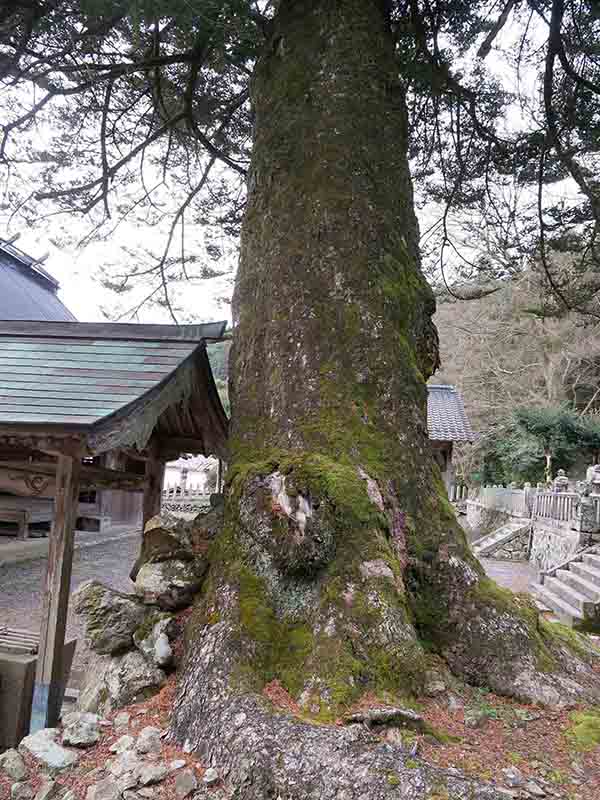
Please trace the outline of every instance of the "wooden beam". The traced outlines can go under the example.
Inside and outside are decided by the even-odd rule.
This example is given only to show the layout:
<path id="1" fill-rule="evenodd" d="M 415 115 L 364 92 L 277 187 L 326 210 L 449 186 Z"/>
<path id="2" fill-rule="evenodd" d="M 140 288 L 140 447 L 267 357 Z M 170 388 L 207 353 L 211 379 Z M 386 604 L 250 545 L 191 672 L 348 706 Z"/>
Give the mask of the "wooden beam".
<path id="1" fill-rule="evenodd" d="M 45 589 L 43 599 L 43 613 L 32 711 L 31 732 L 48 727 L 55 727 L 58 723 L 64 690 L 63 665 L 65 638 L 72 565 L 74 532 L 77 513 L 81 464 L 78 459 L 61 455 L 58 459 L 56 480 L 55 515 L 50 537 Z"/>
<path id="2" fill-rule="evenodd" d="M 143 502 L 143 531 L 147 523 L 152 517 L 160 513 L 161 507 L 162 489 L 164 477 L 165 463 L 160 459 L 158 449 L 153 441 L 149 447 L 149 456 L 145 464 L 145 472 Z"/>
<path id="3" fill-rule="evenodd" d="M 0 461 L 0 489 L 6 489 L 22 496 L 54 496 L 54 477 L 57 471 L 57 462 L 22 462 Z M 80 484 L 82 488 L 91 489 L 112 489 L 124 491 L 143 491 L 144 476 L 137 473 L 118 470 L 87 464 L 82 464 L 80 474 Z"/>
<path id="4" fill-rule="evenodd" d="M 169 454 L 176 453 L 179 455 L 186 453 L 200 454 L 205 452 L 205 445 L 203 439 L 196 437 L 157 437 L 157 444 L 161 453 L 164 452 Z"/>
<path id="5" fill-rule="evenodd" d="M 81 436 L 54 434 L 44 430 L 37 432 L 30 427 L 17 425 L 12 426 L 2 425 L 0 429 L 0 448 L 28 450 L 49 453 L 53 455 L 61 454 L 84 457 L 88 454 L 86 446 Z"/>

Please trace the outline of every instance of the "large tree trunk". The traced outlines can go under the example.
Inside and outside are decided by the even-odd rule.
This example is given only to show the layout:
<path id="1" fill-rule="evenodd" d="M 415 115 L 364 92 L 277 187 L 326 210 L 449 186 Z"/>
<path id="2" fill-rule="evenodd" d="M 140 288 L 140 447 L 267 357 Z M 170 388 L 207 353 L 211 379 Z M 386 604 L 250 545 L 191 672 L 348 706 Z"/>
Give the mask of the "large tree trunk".
<path id="1" fill-rule="evenodd" d="M 339 730 L 272 715 L 260 690 L 276 678 L 300 705 L 306 719 L 332 720 L 365 692 L 398 697 L 419 693 L 428 664 L 441 658 L 463 678 L 521 698 L 553 702 L 576 695 L 599 696 L 592 672 L 581 658 L 579 684 L 565 674 L 566 660 L 526 599 L 516 601 L 485 578 L 457 523 L 429 449 L 426 428 L 426 381 L 438 364 L 433 297 L 419 268 L 418 239 L 407 159 L 407 123 L 384 0 L 281 0 L 272 36 L 254 77 L 255 144 L 234 309 L 236 326 L 231 368 L 233 427 L 225 530 L 213 547 L 210 577 L 189 631 L 187 655 L 173 722 L 174 735 L 226 770 L 240 797 L 422 797 L 441 776 L 433 770 L 403 771 L 402 753 L 365 745 L 364 734 L 342 735 Z M 448 777 L 455 798 L 470 790 L 467 783 Z M 338 783 L 341 761 L 348 785 Z M 401 773 L 399 781 L 388 779 L 390 770 Z"/>

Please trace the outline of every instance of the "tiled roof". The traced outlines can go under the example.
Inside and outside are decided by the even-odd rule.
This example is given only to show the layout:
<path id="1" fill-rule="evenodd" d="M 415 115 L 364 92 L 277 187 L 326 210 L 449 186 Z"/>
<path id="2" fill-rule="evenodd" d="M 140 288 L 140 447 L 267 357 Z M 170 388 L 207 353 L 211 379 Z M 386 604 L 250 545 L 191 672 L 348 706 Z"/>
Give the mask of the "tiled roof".
<path id="1" fill-rule="evenodd" d="M 432 384 L 427 386 L 428 392 L 427 414 L 429 439 L 440 441 L 473 441 L 475 437 L 465 412 L 462 397 L 458 391 L 451 385 L 438 385 Z"/>
<path id="2" fill-rule="evenodd" d="M 141 325 L 122 323 L 90 323 L 30 321 L 0 321 L 0 423 L 39 423 L 91 425 L 125 407 L 158 387 L 192 355 L 206 338 L 220 338 L 225 327 L 225 322 L 178 326 Z"/>
<path id="3" fill-rule="evenodd" d="M 0 320 L 28 320 L 73 321 L 76 319 L 57 297 L 58 284 L 50 274 L 31 258 L 12 245 L 0 240 Z"/>

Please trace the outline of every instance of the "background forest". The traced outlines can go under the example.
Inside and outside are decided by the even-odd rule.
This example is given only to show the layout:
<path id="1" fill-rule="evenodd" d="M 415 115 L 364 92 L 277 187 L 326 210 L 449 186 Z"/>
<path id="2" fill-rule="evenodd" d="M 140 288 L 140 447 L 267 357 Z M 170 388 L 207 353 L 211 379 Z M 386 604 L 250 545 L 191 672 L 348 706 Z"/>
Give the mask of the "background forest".
<path id="1" fill-rule="evenodd" d="M 545 479 L 546 455 L 551 455 L 553 475 L 560 468 L 566 469 L 573 478 L 584 477 L 586 466 L 597 460 L 600 452 L 600 338 L 596 319 L 592 316 L 558 308 L 541 270 L 533 266 L 502 282 L 498 290 L 481 298 L 459 300 L 445 293 L 438 296 L 438 308 L 435 320 L 439 330 L 442 366 L 431 382 L 454 384 L 461 390 L 468 415 L 479 438 L 475 444 L 459 451 L 459 471 L 468 482 L 503 483 L 528 480 L 534 482 Z"/>

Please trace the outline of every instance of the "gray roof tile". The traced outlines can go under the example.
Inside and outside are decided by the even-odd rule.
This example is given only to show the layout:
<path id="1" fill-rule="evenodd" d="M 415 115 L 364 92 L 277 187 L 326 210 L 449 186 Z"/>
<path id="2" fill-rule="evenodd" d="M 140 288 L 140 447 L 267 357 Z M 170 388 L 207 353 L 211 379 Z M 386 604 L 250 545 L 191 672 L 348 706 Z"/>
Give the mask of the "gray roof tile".
<path id="1" fill-rule="evenodd" d="M 0 320 L 26 320 L 75 321 L 74 317 L 57 296 L 58 283 L 39 265 L 35 261 L 12 246 L 4 243 L 0 239 Z"/>
<path id="2" fill-rule="evenodd" d="M 427 418 L 428 432 L 430 440 L 439 441 L 474 441 L 475 437 L 465 411 L 461 394 L 452 385 L 442 385 L 428 384 Z"/>

